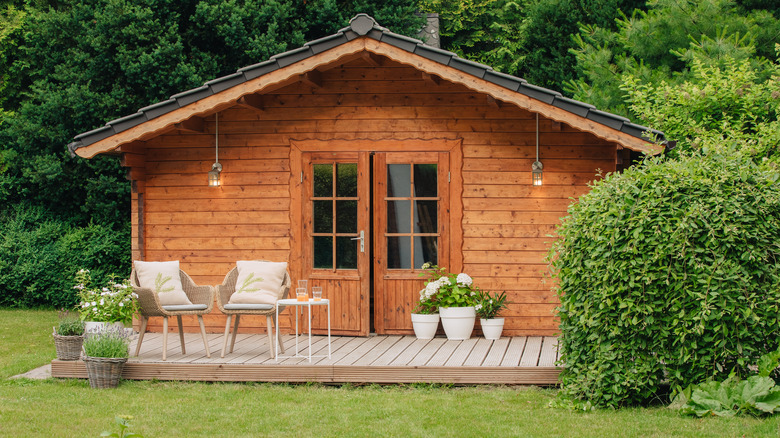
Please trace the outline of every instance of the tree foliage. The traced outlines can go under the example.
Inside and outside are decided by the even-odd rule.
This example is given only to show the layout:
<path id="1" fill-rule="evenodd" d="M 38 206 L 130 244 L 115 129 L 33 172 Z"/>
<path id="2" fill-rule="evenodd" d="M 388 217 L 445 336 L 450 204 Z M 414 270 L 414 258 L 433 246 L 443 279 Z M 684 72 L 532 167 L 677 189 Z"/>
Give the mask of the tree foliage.
<path id="1" fill-rule="evenodd" d="M 442 0 L 422 0 L 422 9 L 440 14 L 443 48 L 453 51 L 462 57 L 489 65 L 499 71 L 523 77 L 534 84 L 560 90 L 562 83 L 575 79 L 574 71 L 575 57 L 568 51 L 575 46 L 571 35 L 577 33 L 581 23 L 600 26 L 609 29 L 615 28 L 614 18 L 622 11 L 630 12 L 645 5 L 643 0 L 472 0 L 457 2 Z"/>
<path id="2" fill-rule="evenodd" d="M 170 95 L 196 87 L 209 80 L 332 33 L 347 25 L 350 18 L 359 12 L 371 13 L 379 22 L 397 32 L 414 35 L 423 21 L 412 2 L 395 0 L 376 4 L 361 0 L 312 0 L 305 2 L 285 0 L 237 0 L 215 1 L 185 0 L 73 0 L 28 2 L 20 0 L 0 7 L 0 213 L 12 217 L 28 214 L 12 209 L 15 204 L 41 218 L 41 226 L 18 229 L 17 238 L 33 242 L 40 230 L 50 226 L 52 239 L 62 239 L 79 229 L 89 230 L 91 222 L 124 238 L 114 249 L 99 244 L 109 258 L 121 252 L 123 263 L 107 264 L 123 275 L 129 274 L 129 185 L 116 157 L 101 156 L 88 160 L 70 157 L 65 147 L 74 135 L 102 126 L 108 121 L 134 112 L 139 108 L 166 99 Z M 10 298 L 0 304 L 28 305 L 56 302 L 45 297 L 38 301 L 21 298 L 36 286 L 9 280 L 4 291 Z M 73 275 L 65 264 L 56 275 L 63 283 Z M 98 265 L 82 265 L 94 272 L 101 269 L 98 259 L 91 258 Z M 3 269 L 0 277 L 14 278 Z M 8 250 L 21 251 L 20 247 L 14 246 Z M 41 262 L 48 268 L 57 265 Z M 42 296 L 39 290 L 30 296 Z"/>
<path id="3" fill-rule="evenodd" d="M 631 116 L 625 103 L 625 92 L 619 88 L 624 74 L 629 74 L 647 83 L 682 83 L 690 77 L 689 65 L 695 57 L 707 65 L 722 66 L 728 59 L 747 60 L 759 69 L 765 65 L 766 59 L 774 59 L 774 45 L 780 41 L 780 20 L 768 10 L 750 10 L 729 0 L 650 0 L 647 11 L 637 10 L 629 17 L 625 15 L 617 20 L 617 31 L 600 26 L 582 24 L 580 33 L 575 36 L 576 48 L 572 52 L 576 57 L 576 67 L 579 78 L 566 84 L 566 91 L 576 98 L 593 104 L 603 110 Z M 762 3 L 749 3 L 760 7 Z"/>

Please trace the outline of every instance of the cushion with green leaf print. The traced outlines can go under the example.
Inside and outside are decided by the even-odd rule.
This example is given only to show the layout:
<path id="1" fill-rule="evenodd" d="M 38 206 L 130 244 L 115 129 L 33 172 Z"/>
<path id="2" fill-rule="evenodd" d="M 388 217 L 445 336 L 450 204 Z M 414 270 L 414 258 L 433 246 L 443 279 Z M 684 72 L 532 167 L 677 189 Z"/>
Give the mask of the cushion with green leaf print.
<path id="1" fill-rule="evenodd" d="M 236 261 L 238 273 L 236 287 L 236 291 L 231 296 L 229 300 L 229 304 L 275 304 L 279 298 L 280 289 L 283 283 L 287 269 L 287 262 L 251 261 Z"/>
<path id="2" fill-rule="evenodd" d="M 134 261 L 134 265 L 136 272 L 139 284 L 143 288 L 148 288 L 156 292 L 161 306 L 182 305 L 190 305 L 192 304 L 185 293 L 181 283 L 179 261 L 155 262 Z"/>

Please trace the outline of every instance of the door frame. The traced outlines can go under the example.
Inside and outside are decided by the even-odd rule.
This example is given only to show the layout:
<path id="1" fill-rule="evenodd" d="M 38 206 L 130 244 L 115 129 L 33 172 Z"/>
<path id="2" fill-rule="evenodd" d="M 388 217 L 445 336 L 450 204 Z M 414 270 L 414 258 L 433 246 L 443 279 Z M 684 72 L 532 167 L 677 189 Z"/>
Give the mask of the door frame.
<path id="1" fill-rule="evenodd" d="M 450 264 L 449 269 L 453 272 L 460 272 L 463 267 L 463 198 L 463 179 L 462 174 L 463 162 L 462 139 L 432 138 L 434 139 L 386 139 L 382 140 L 360 139 L 334 139 L 324 140 L 316 139 L 290 140 L 290 246 L 289 269 L 294 279 L 302 278 L 304 274 L 303 240 L 306 235 L 302 218 L 305 192 L 303 185 L 303 153 L 311 152 L 449 152 L 449 208 L 447 226 L 449 230 L 450 241 L 448 258 Z M 366 289 L 359 317 L 362 319 L 360 335 L 367 336 L 370 325 L 370 291 Z M 370 274 L 364 283 L 370 288 L 374 287 Z"/>

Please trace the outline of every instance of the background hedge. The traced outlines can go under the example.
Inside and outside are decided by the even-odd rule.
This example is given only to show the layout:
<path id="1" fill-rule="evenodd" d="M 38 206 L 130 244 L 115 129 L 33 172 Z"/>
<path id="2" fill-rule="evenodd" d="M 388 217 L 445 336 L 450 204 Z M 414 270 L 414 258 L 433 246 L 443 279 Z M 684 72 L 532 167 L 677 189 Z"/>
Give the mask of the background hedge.
<path id="1" fill-rule="evenodd" d="M 730 156 L 686 157 L 675 160 L 652 159 L 621 174 L 612 174 L 594 184 L 591 191 L 570 207 L 551 252 L 551 262 L 560 300 L 561 360 L 566 366 L 561 376 L 564 395 L 589 401 L 598 406 L 615 406 L 647 402 L 668 382 L 673 388 L 699 382 L 709 377 L 723 377 L 733 370 L 743 375 L 761 354 L 777 348 L 780 329 L 780 189 L 777 170 L 755 164 L 751 157 Z"/>
<path id="2" fill-rule="evenodd" d="M 0 214 L 0 292 L 0 307 L 71 307 L 77 303 L 74 274 L 81 268 L 89 269 L 96 284 L 103 284 L 111 273 L 126 277 L 130 274 L 130 226 L 118 231 L 108 227 L 92 223 L 85 226 L 74 226 L 49 216 L 44 208 L 17 207 Z"/>

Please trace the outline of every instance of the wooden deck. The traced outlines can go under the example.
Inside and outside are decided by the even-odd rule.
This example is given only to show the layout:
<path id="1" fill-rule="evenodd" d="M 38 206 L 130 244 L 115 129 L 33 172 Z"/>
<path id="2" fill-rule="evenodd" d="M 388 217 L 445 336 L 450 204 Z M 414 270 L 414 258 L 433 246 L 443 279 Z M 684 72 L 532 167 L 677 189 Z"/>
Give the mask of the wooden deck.
<path id="1" fill-rule="evenodd" d="M 220 359 L 223 338 L 222 334 L 207 334 L 212 358 L 207 358 L 199 333 L 185 334 L 186 355 L 182 356 L 177 333 L 170 333 L 168 340 L 168 361 L 162 362 L 162 335 L 158 333 L 147 333 L 139 357 L 130 358 L 124 369 L 123 378 L 138 380 L 231 381 L 354 383 L 416 383 L 555 385 L 558 381 L 559 368 L 554 365 L 557 359 L 557 337 L 521 337 L 503 338 L 493 341 L 475 337 L 464 341 L 449 341 L 441 336 L 427 341 L 408 336 L 332 337 L 332 356 L 328 359 L 327 336 L 312 336 L 312 355 L 324 356 L 313 358 L 311 363 L 305 358 L 290 358 L 275 360 L 269 351 L 267 334 L 238 334 L 234 351 Z M 82 361 L 65 361 L 53 360 L 52 365 L 52 377 L 87 378 L 86 370 Z M 289 356 L 295 353 L 294 335 L 284 335 L 283 339 Z M 299 339 L 300 355 L 308 355 L 308 339 L 304 336 Z M 135 351 L 135 339 L 130 346 L 131 353 Z"/>

